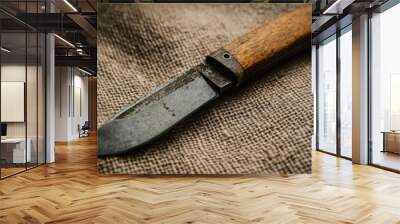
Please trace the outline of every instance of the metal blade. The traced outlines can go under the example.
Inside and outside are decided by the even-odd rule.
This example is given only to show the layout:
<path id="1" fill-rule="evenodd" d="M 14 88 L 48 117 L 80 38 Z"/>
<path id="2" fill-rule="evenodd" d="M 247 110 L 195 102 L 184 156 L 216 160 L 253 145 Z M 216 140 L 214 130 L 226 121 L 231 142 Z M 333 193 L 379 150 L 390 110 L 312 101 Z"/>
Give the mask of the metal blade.
<path id="1" fill-rule="evenodd" d="M 98 156 L 104 156 L 120 154 L 132 151 L 145 144 L 164 133 L 179 122 L 198 109 L 213 100 L 217 98 L 220 94 L 219 90 L 221 86 L 225 88 L 231 84 L 231 81 L 222 76 L 217 79 L 218 74 L 206 65 L 202 64 L 190 70 L 166 84 L 158 88 L 154 92 L 128 107 L 116 115 L 108 122 L 103 125 L 98 131 Z M 205 77 L 211 77 L 215 80 L 218 80 L 217 84 Z"/>

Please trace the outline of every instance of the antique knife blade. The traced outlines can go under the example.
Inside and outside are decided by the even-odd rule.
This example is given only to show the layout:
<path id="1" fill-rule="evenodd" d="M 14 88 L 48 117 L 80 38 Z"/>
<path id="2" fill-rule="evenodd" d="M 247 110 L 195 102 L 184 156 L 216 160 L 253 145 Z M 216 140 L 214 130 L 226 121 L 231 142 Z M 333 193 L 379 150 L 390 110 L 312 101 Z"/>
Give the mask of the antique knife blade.
<path id="1" fill-rule="evenodd" d="M 307 4 L 280 15 L 247 34 L 234 40 L 206 57 L 205 61 L 165 84 L 159 87 L 149 94 L 121 111 L 99 128 L 98 133 L 98 156 L 111 156 L 131 152 L 160 136 L 191 114 L 200 108 L 217 98 L 226 91 L 230 91 L 245 81 L 259 73 L 305 49 L 310 48 L 311 40 L 311 5 Z"/>

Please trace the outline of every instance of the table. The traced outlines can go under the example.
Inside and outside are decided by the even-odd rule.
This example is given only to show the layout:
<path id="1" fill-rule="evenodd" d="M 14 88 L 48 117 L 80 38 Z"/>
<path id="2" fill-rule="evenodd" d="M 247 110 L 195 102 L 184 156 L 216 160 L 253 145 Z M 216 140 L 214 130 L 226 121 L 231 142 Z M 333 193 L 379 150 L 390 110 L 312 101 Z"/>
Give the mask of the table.
<path id="1" fill-rule="evenodd" d="M 7 138 L 5 139 L 1 139 L 1 155 L 2 159 L 5 159 L 6 163 L 12 163 L 16 164 L 21 163 L 31 162 L 31 148 L 32 142 L 30 138 L 24 139 L 26 138 Z M 25 148 L 26 142 L 28 143 L 25 152 Z"/>
<path id="2" fill-rule="evenodd" d="M 400 131 L 384 131 L 380 133 L 383 133 L 383 148 L 382 152 L 390 152 L 398 154 L 400 154 Z"/>

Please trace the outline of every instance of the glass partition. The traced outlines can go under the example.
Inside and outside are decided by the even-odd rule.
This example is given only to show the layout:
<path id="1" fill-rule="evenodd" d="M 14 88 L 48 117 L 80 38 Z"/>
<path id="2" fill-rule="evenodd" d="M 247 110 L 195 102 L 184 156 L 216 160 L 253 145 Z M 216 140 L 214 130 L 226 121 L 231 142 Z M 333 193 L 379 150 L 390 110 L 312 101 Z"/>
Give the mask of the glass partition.
<path id="1" fill-rule="evenodd" d="M 27 58 L 26 37 L 26 33 L 22 32 L 18 33 L 1 33 L 1 40 L 2 51 L 1 62 L 1 124 L 2 128 L 1 145 L 1 174 L 3 178 L 25 170 L 27 161 L 29 161 L 31 151 L 27 150 L 27 146 L 26 135 L 27 131 L 26 120 L 26 81 L 27 69 L 26 62 Z"/>
<path id="2" fill-rule="evenodd" d="M 35 32 L 27 32 L 27 53 L 28 51 L 27 60 L 27 66 L 26 95 L 27 95 L 26 102 L 27 124 L 27 149 L 29 153 L 29 158 L 27 162 L 27 168 L 33 167 L 37 165 L 38 153 L 37 154 L 38 146 L 37 136 L 38 128 L 38 112 L 38 99 L 37 101 L 38 95 L 37 81 L 38 77 L 38 47 L 37 49 L 38 41 L 38 34 Z"/>
<path id="3" fill-rule="evenodd" d="M 7 14 L 0 12 L 0 45 L 1 49 L 0 66 L 0 88 L 1 92 L 0 103 L 1 138 L 0 151 L 0 177 L 1 179 L 39 165 L 45 163 L 45 95 L 46 91 L 45 80 L 45 63 L 46 55 L 45 48 L 46 40 L 44 34 Z M 0 3 L 0 7 L 12 8 L 17 4 L 19 13 L 27 12 L 32 13 L 43 12 L 44 1 L 9 1 Z"/>

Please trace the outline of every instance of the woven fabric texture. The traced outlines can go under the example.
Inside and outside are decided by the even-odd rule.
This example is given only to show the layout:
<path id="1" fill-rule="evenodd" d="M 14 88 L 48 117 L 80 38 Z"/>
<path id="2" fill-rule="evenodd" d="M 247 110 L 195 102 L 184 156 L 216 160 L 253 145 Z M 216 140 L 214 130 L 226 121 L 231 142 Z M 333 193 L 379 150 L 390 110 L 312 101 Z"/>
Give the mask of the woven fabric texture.
<path id="1" fill-rule="evenodd" d="M 288 174 L 309 173 L 311 169 L 311 140 L 313 125 L 313 101 L 311 89 L 311 66 L 310 53 L 304 53 L 289 60 L 213 102 L 206 108 L 200 110 L 168 133 L 139 152 L 121 156 L 114 156 L 98 159 L 98 172 L 119 174 Z M 229 41 L 253 29 L 282 12 L 297 6 L 296 4 L 282 4 L 255 3 L 251 4 L 99 4 L 98 23 L 98 122 L 100 126 L 116 112 L 135 101 L 159 85 L 203 61 L 205 56 L 222 46 Z"/>

